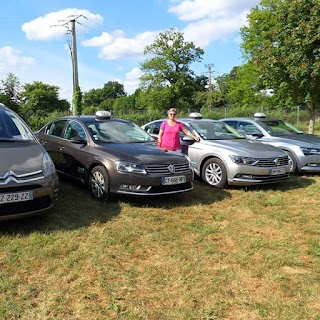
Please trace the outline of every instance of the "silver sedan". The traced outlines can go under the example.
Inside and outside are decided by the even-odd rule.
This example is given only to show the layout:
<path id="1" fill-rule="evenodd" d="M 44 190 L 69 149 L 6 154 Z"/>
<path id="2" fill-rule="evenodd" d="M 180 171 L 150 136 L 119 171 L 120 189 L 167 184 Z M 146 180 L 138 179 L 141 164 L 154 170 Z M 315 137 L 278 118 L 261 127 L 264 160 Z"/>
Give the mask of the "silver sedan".
<path id="1" fill-rule="evenodd" d="M 302 131 L 291 124 L 279 119 L 269 118 L 262 113 L 256 113 L 253 117 L 247 118 L 243 117 L 222 119 L 224 122 L 238 130 L 248 138 L 252 140 L 275 146 L 287 152 L 291 167 L 291 172 L 320 172 L 320 137 L 315 135 L 307 134 Z"/>
<path id="2" fill-rule="evenodd" d="M 227 185 L 236 185 L 245 186 L 274 183 L 289 179 L 290 167 L 287 153 L 273 146 L 251 141 L 247 139 L 234 129 L 221 121 L 202 118 L 201 114 L 193 113 L 187 118 L 176 119 L 183 123 L 185 127 L 196 135 L 200 137 L 199 143 L 189 137 L 181 133 L 181 137 L 182 151 L 188 155 L 195 173 L 211 186 L 219 188 L 223 188 Z M 141 127 L 154 137 L 158 135 L 160 126 L 164 119 L 159 119 L 144 125 Z"/>

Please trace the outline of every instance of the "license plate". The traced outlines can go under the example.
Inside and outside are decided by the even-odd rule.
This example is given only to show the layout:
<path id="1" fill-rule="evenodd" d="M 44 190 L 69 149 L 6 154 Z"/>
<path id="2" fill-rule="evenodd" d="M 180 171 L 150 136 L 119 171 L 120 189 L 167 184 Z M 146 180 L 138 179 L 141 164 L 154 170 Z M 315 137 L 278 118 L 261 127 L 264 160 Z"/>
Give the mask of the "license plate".
<path id="1" fill-rule="evenodd" d="M 184 183 L 186 182 L 186 176 L 173 176 L 171 177 L 162 177 L 162 185 L 172 185 Z"/>
<path id="2" fill-rule="evenodd" d="M 285 174 L 285 168 L 274 168 L 276 169 L 271 169 L 271 170 L 270 174 L 273 175 L 278 175 Z"/>
<path id="3" fill-rule="evenodd" d="M 0 204 L 7 203 L 17 202 L 28 201 L 33 199 L 33 192 L 31 191 L 29 192 L 10 193 L 6 194 L 0 194 Z"/>

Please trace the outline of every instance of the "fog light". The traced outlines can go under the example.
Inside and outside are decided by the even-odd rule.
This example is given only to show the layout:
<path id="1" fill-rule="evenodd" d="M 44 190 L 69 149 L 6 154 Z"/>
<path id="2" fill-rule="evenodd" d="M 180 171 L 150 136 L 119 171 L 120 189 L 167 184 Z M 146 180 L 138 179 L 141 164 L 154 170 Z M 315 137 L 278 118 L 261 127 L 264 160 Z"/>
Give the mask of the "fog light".
<path id="1" fill-rule="evenodd" d="M 125 190 L 138 190 L 142 187 L 139 185 L 128 185 L 122 184 L 124 185 L 120 185 L 120 189 Z"/>
<path id="2" fill-rule="evenodd" d="M 316 163 L 308 163 L 307 166 L 313 167 L 317 167 L 320 165 Z"/>

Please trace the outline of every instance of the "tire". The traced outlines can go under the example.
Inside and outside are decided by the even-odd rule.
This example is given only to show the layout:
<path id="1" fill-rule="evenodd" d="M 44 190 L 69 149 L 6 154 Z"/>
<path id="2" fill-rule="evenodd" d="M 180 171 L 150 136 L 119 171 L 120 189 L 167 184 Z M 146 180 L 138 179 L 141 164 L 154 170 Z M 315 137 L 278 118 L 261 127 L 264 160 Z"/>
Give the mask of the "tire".
<path id="1" fill-rule="evenodd" d="M 202 179 L 209 185 L 216 188 L 222 188 L 226 186 L 227 182 L 227 174 L 226 169 L 224 164 L 220 159 L 216 158 L 209 158 L 204 164 L 202 170 Z"/>
<path id="2" fill-rule="evenodd" d="M 109 192 L 109 180 L 107 170 L 102 166 L 97 166 L 92 169 L 89 180 L 89 184 L 90 190 L 92 195 L 96 200 L 103 201 L 105 200 Z"/>
<path id="3" fill-rule="evenodd" d="M 293 174 L 297 172 L 297 163 L 295 159 L 295 158 L 291 152 L 287 151 L 284 151 L 288 154 L 290 167 L 290 173 L 292 173 Z"/>

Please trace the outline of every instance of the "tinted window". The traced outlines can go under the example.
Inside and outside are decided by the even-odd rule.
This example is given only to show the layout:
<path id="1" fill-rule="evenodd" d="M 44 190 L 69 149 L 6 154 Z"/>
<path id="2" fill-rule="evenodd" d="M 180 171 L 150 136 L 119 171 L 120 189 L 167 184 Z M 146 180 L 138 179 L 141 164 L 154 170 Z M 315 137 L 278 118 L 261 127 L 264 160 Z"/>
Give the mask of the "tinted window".
<path id="1" fill-rule="evenodd" d="M 68 125 L 65 132 L 64 137 L 66 139 L 70 140 L 70 139 L 75 137 L 79 137 L 85 140 L 87 139 L 85 131 L 81 124 L 75 121 L 71 121 Z"/>
<path id="2" fill-rule="evenodd" d="M 14 113 L 8 110 L 0 109 L 0 138 L 5 138 L 19 140 L 34 140 L 34 137 L 31 131 L 25 123 Z"/>
<path id="3" fill-rule="evenodd" d="M 52 122 L 47 128 L 46 133 L 49 135 L 57 136 L 58 137 L 62 137 L 63 130 L 65 126 L 66 122 L 66 120 L 59 120 Z"/>

